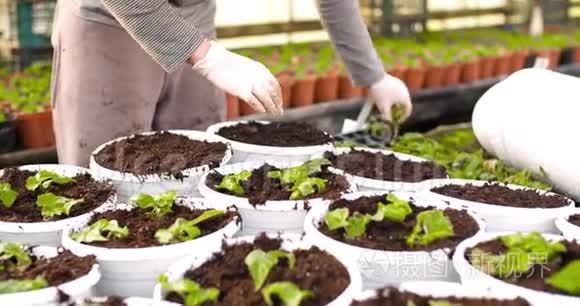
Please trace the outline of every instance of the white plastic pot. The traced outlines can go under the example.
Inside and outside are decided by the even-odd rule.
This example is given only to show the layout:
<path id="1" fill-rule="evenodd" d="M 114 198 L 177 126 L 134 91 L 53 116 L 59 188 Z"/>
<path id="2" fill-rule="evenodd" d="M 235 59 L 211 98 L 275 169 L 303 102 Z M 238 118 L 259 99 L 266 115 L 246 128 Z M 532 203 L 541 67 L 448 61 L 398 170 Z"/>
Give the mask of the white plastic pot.
<path id="1" fill-rule="evenodd" d="M 186 242 L 158 247 L 118 249 L 99 247 L 83 244 L 73 240 L 70 236 L 72 231 L 80 229 L 86 225 L 89 220 L 88 219 L 75 225 L 62 235 L 62 245 L 77 255 L 95 255 L 100 265 L 103 277 L 97 288 L 98 292 L 104 295 L 151 297 L 152 291 L 158 276 L 165 271 L 171 264 L 185 256 L 205 249 L 214 244 L 219 244 L 223 238 L 233 237 L 240 229 L 239 220 L 233 220 L 223 228 L 211 234 Z M 201 209 L 229 209 L 226 205 L 208 202 L 201 199 L 179 199 L 178 205 L 185 205 L 189 207 Z M 105 210 L 120 209 L 129 210 L 135 208 L 124 203 L 114 208 L 109 208 Z"/>
<path id="2" fill-rule="evenodd" d="M 570 216 L 580 214 L 580 208 L 576 208 L 571 211 L 569 215 L 564 217 L 561 217 L 555 220 L 555 224 L 558 229 L 566 239 L 571 240 L 576 240 L 580 241 L 580 227 L 568 221 Z"/>
<path id="3" fill-rule="evenodd" d="M 318 230 L 329 208 L 329 206 L 315 208 L 309 211 L 304 224 L 307 239 L 334 252 L 340 253 L 358 264 L 365 289 L 375 289 L 384 287 L 388 285 L 395 285 L 408 281 L 432 280 L 455 281 L 459 279 L 457 274 L 454 270 L 450 259 L 451 249 L 443 249 L 432 251 L 389 251 L 369 249 L 351 245 L 332 239 Z M 439 209 L 449 208 L 444 202 L 429 198 L 423 197 L 419 194 L 395 192 L 396 197 L 413 202 L 418 207 L 433 207 Z M 364 196 L 384 195 L 380 192 L 361 192 L 344 196 L 343 199 L 354 200 Z M 470 213 L 479 225 L 480 230 L 478 234 L 485 230 L 485 224 L 477 217 Z"/>
<path id="4" fill-rule="evenodd" d="M 278 232 L 301 233 L 303 230 L 304 219 L 308 210 L 313 207 L 322 206 L 327 206 L 331 201 L 320 198 L 301 200 L 268 201 L 264 204 L 252 205 L 247 198 L 239 197 L 219 192 L 206 185 L 207 174 L 201 180 L 199 184 L 199 189 L 202 195 L 211 202 L 224 203 L 232 204 L 237 207 L 242 219 L 242 231 L 239 235 L 253 235 L 262 232 Z M 246 170 L 252 171 L 264 165 L 264 162 L 257 161 L 227 165 L 219 168 L 215 170 L 224 175 L 240 172 Z M 282 169 L 294 166 L 300 165 L 304 162 L 295 162 L 267 161 L 266 163 Z M 351 183 L 350 192 L 356 191 L 356 186 Z M 350 181 L 350 178 L 345 176 Z"/>
<path id="5" fill-rule="evenodd" d="M 546 233 L 558 233 L 554 223 L 555 219 L 569 214 L 574 207 L 574 202 L 569 199 L 569 205 L 559 208 L 520 208 L 474 202 L 446 196 L 430 191 L 433 188 L 452 184 L 459 185 L 463 185 L 470 184 L 476 186 L 481 186 L 489 182 L 482 181 L 450 179 L 446 180 L 431 180 L 425 181 L 423 189 L 429 196 L 438 198 L 450 203 L 451 207 L 462 208 L 472 211 L 485 221 L 489 232 L 514 231 L 520 231 L 525 232 L 536 231 Z M 512 189 L 530 189 L 525 187 L 514 185 L 505 185 Z M 549 195 L 554 193 L 546 193 Z"/>
<path id="6" fill-rule="evenodd" d="M 0 222 L 0 241 L 13 241 L 31 245 L 56 246 L 60 245 L 61 236 L 64 229 L 80 220 L 85 220 L 90 213 L 57 221 L 28 223 L 20 222 Z M 18 169 L 33 171 L 47 170 L 71 177 L 84 173 L 89 173 L 89 169 L 68 165 L 28 165 L 20 167 Z M 104 203 L 99 207 L 106 207 L 114 205 L 117 200 L 116 192 Z M 0 176 L 2 176 L 2 170 L 0 170 Z"/>
<path id="7" fill-rule="evenodd" d="M 264 161 L 268 160 L 279 161 L 299 161 L 303 162 L 309 160 L 312 155 L 320 155 L 326 151 L 333 149 L 334 145 L 332 143 L 321 145 L 297 147 L 281 147 L 257 145 L 233 141 L 218 135 L 219 130 L 225 127 L 234 126 L 241 123 L 246 123 L 249 121 L 237 121 L 219 123 L 211 126 L 207 129 L 207 133 L 214 134 L 222 140 L 231 144 L 233 151 L 233 157 L 231 163 L 238 163 L 250 161 Z M 270 122 L 264 121 L 256 121 L 265 124 Z M 268 135 L 264 135 L 264 137 L 268 137 Z"/>
<path id="8" fill-rule="evenodd" d="M 100 165 L 96 161 L 95 156 L 107 146 L 134 136 L 122 137 L 108 142 L 100 146 L 91 154 L 90 163 L 90 168 L 95 175 L 100 178 L 110 180 L 116 186 L 119 198 L 119 202 L 125 202 L 131 197 L 139 193 L 158 194 L 170 190 L 176 190 L 180 196 L 185 196 L 198 197 L 199 193 L 196 187 L 201 176 L 211 170 L 208 165 L 186 169 L 181 172 L 183 179 L 177 179 L 171 175 L 167 174 L 156 174 L 140 176 L 130 173 L 126 173 L 106 168 Z M 222 138 L 200 131 L 178 130 L 166 131 L 169 133 L 185 136 L 193 140 L 213 142 L 224 142 Z M 220 165 L 226 164 L 231 159 L 232 153 L 231 148 L 229 144 Z M 152 135 L 158 132 L 149 132 L 138 135 Z"/>
<path id="9" fill-rule="evenodd" d="M 13 305 L 46 305 L 51 303 L 55 303 L 59 301 L 59 290 L 74 298 L 84 298 L 92 296 L 94 292 L 94 287 L 101 277 L 98 265 L 94 265 L 89 273 L 79 278 L 55 287 L 50 287 L 38 290 L 8 294 L 0 294 L 0 305 L 12 306 Z M 57 257 L 58 253 L 56 247 L 47 247 L 41 246 L 32 248 L 33 254 L 37 256 L 43 256 L 47 258 Z"/>
<path id="10" fill-rule="evenodd" d="M 179 304 L 163 301 L 156 301 L 150 298 L 134 297 L 128 297 L 122 301 L 128 306 L 178 306 Z M 91 298 L 90 301 L 94 303 L 99 303 L 105 302 L 107 298 L 98 297 L 96 298 Z M 85 305 L 85 299 L 80 299 L 75 303 L 80 306 Z M 59 304 L 53 306 L 64 306 Z"/>
<path id="11" fill-rule="evenodd" d="M 360 191 L 397 191 L 416 192 L 420 190 L 422 185 L 421 182 L 408 182 L 386 181 L 357 176 L 348 173 L 341 169 L 331 167 L 332 171 L 339 174 L 347 174 L 351 176 L 352 180 L 357 186 Z M 373 153 L 381 153 L 385 155 L 394 154 L 398 159 L 407 161 L 422 162 L 428 162 L 429 160 L 409 155 L 386 150 L 367 148 L 354 148 L 358 151 L 365 151 Z M 336 155 L 347 154 L 354 149 L 348 148 L 337 148 L 331 151 Z M 373 161 L 369 160 L 369 162 L 377 162 Z"/>
<path id="12" fill-rule="evenodd" d="M 326 248 L 324 246 L 316 245 L 305 239 L 301 235 L 295 234 L 286 234 L 278 236 L 283 240 L 281 248 L 287 251 L 292 251 L 300 249 L 310 249 L 313 245 L 335 257 L 347 270 L 350 278 L 350 283 L 346 290 L 333 301 L 325 306 L 340 306 L 349 305 L 355 295 L 361 290 L 362 286 L 360 276 L 353 263 L 344 258 L 340 252 L 337 253 L 335 250 Z M 212 258 L 216 254 L 222 251 L 222 244 L 215 245 L 187 258 L 186 258 L 171 266 L 166 274 L 168 277 L 169 281 L 175 281 L 182 278 L 186 271 L 196 269 Z M 234 245 L 244 243 L 253 243 L 255 236 L 248 236 L 225 240 L 226 245 Z M 165 293 L 162 289 L 161 284 L 156 284 L 154 292 L 154 299 L 158 301 L 163 300 Z M 272 238 L 279 237 L 276 235 L 271 235 Z"/>
<path id="13" fill-rule="evenodd" d="M 483 242 L 494 240 L 501 236 L 513 234 L 515 232 L 504 232 L 500 233 L 488 233 L 477 236 L 464 241 L 457 248 L 453 258 L 453 264 L 460 276 L 462 284 L 486 288 L 490 288 L 495 292 L 509 292 L 526 298 L 533 306 L 570 305 L 580 305 L 580 298 L 543 292 L 529 289 L 519 286 L 511 284 L 495 278 L 481 271 L 470 264 L 465 257 L 466 250 L 475 246 Z M 560 241 L 564 237 L 548 234 L 543 234 L 544 238 L 551 241 Z"/>

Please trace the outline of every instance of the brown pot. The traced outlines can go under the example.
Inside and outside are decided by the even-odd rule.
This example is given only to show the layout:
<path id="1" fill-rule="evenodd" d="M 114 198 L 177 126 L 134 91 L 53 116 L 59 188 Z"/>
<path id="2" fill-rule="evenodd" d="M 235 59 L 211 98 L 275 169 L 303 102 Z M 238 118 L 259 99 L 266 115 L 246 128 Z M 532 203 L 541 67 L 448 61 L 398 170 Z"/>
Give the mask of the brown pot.
<path id="1" fill-rule="evenodd" d="M 389 75 L 390 75 L 399 79 L 403 79 L 406 69 L 407 68 L 401 67 L 397 68 L 393 68 L 387 71 Z"/>
<path id="2" fill-rule="evenodd" d="M 462 70 L 462 65 L 460 64 L 455 63 L 453 64 L 449 64 L 447 67 L 447 72 L 444 76 L 443 82 L 443 86 L 453 86 L 459 84 L 460 82 Z"/>
<path id="3" fill-rule="evenodd" d="M 281 88 L 283 105 L 284 109 L 290 108 L 291 104 L 292 92 L 292 87 L 295 81 L 295 80 L 292 74 L 288 73 L 281 73 L 276 76 Z"/>
<path id="4" fill-rule="evenodd" d="M 488 79 L 493 77 L 494 76 L 495 66 L 497 59 L 496 57 L 483 57 L 485 58 L 481 58 L 481 66 L 480 75 L 481 79 Z"/>
<path id="5" fill-rule="evenodd" d="M 580 46 L 576 47 L 574 47 L 572 53 L 573 53 L 572 57 L 573 63 L 580 63 Z"/>
<path id="6" fill-rule="evenodd" d="M 238 97 L 230 94 L 226 93 L 226 102 L 227 107 L 226 116 L 227 119 L 232 119 L 236 118 L 240 116 L 240 101 Z"/>
<path id="7" fill-rule="evenodd" d="M 425 88 L 438 88 L 442 86 L 443 86 L 444 79 L 447 73 L 448 67 L 449 66 L 443 65 L 431 65 L 426 68 L 425 84 L 424 85 Z"/>
<path id="8" fill-rule="evenodd" d="M 239 112 L 241 116 L 246 116 L 251 115 L 257 113 L 250 105 L 241 99 L 237 99 L 239 100 Z"/>
<path id="9" fill-rule="evenodd" d="M 42 112 L 32 113 L 19 113 L 16 118 L 17 132 L 21 146 L 25 148 L 41 148 L 55 146 L 55 137 L 53 129 L 53 120 L 51 111 L 47 110 Z"/>
<path id="10" fill-rule="evenodd" d="M 358 97 L 362 97 L 364 94 L 363 87 L 354 86 L 353 82 L 352 82 L 348 76 L 342 75 L 339 78 L 339 94 L 338 94 L 340 99 L 349 99 Z"/>
<path id="11" fill-rule="evenodd" d="M 498 56 L 495 58 L 495 62 L 493 76 L 496 77 L 507 75 L 511 72 L 511 54 L 503 54 L 505 55 Z"/>
<path id="12" fill-rule="evenodd" d="M 315 88 L 316 80 L 316 76 L 313 75 L 309 75 L 304 78 L 295 80 L 295 81 L 292 87 L 292 104 L 291 102 L 292 107 L 300 107 L 307 106 L 313 104 L 314 100 Z"/>
<path id="13" fill-rule="evenodd" d="M 418 68 L 408 68 L 405 73 L 404 76 L 404 80 L 410 91 L 418 91 L 422 89 L 423 89 L 424 84 L 426 75 L 426 70 L 423 66 Z"/>
<path id="14" fill-rule="evenodd" d="M 536 51 L 536 55 L 539 57 L 543 57 L 548 59 L 549 63 L 548 68 L 551 69 L 556 69 L 559 65 L 561 53 L 561 49 L 546 49 L 542 50 Z"/>
<path id="15" fill-rule="evenodd" d="M 529 53 L 525 50 L 520 50 L 522 51 L 517 51 L 513 53 L 512 53 L 511 57 L 510 70 L 511 73 L 518 71 L 524 68 L 525 66 L 526 60 Z"/>
<path id="16" fill-rule="evenodd" d="M 468 62 L 464 63 L 462 67 L 461 78 L 461 82 L 464 83 L 471 83 L 476 81 L 481 80 L 481 69 L 482 65 L 480 59 L 475 59 Z"/>
<path id="17" fill-rule="evenodd" d="M 339 80 L 339 75 L 337 71 L 331 71 L 323 76 L 319 76 L 316 82 L 315 89 L 315 102 L 322 102 L 333 101 L 337 100 L 338 96 Z"/>

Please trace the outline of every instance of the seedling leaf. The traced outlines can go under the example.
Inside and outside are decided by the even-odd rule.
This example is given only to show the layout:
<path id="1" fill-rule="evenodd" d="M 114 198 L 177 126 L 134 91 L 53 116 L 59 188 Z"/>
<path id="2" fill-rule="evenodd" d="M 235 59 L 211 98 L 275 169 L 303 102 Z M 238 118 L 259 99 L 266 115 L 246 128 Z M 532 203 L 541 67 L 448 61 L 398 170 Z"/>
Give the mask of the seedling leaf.
<path id="1" fill-rule="evenodd" d="M 169 191 L 158 195 L 152 195 L 141 193 L 137 195 L 132 197 L 130 201 L 134 203 L 144 210 L 148 211 L 150 215 L 154 216 L 159 217 L 163 216 L 172 212 L 172 208 L 177 197 L 177 193 L 174 189 Z"/>
<path id="2" fill-rule="evenodd" d="M 418 245 L 427 245 L 437 240 L 446 238 L 454 235 L 453 226 L 449 218 L 440 210 L 431 210 L 427 211 L 424 211 L 418 214 L 416 219 L 416 223 L 411 233 L 407 237 L 406 243 L 411 247 Z"/>
<path id="3" fill-rule="evenodd" d="M 14 242 L 7 242 L 0 244 L 0 271 L 9 270 L 14 270 L 23 271 L 27 269 L 31 264 L 32 260 L 28 251 L 24 246 Z"/>
<path id="4" fill-rule="evenodd" d="M 290 269 L 293 269 L 295 264 L 295 258 L 294 254 L 280 250 L 277 250 L 266 252 L 260 249 L 256 249 L 248 254 L 245 259 L 245 263 L 254 281 L 255 289 L 257 292 L 262 288 L 272 268 L 278 264 L 280 258 L 286 258 Z"/>
<path id="5" fill-rule="evenodd" d="M 182 279 L 174 282 L 170 282 L 165 274 L 162 274 L 159 278 L 159 282 L 165 292 L 174 292 L 182 297 L 185 306 L 201 306 L 205 303 L 210 302 L 215 302 L 218 300 L 220 292 L 217 288 L 203 288 L 197 283 L 189 279 Z"/>
<path id="6" fill-rule="evenodd" d="M 12 206 L 18 197 L 18 193 L 12 189 L 10 183 L 4 183 L 0 184 L 0 202 L 7 208 L 13 207 Z"/>
<path id="7" fill-rule="evenodd" d="M 299 306 L 303 300 L 313 296 L 312 292 L 308 290 L 301 290 L 298 286 L 291 282 L 277 282 L 269 285 L 262 290 L 262 294 L 265 301 L 267 305 L 271 306 L 275 305 L 273 301 L 272 296 L 277 296 L 281 301 L 283 306 Z"/>
<path id="8" fill-rule="evenodd" d="M 78 204 L 83 202 L 83 199 L 72 199 L 64 197 L 58 196 L 52 193 L 46 193 L 38 196 L 36 204 L 41 208 L 41 213 L 44 218 L 51 218 L 57 216 L 63 215 L 63 214 L 68 216 L 72 207 Z"/>
<path id="9" fill-rule="evenodd" d="M 572 295 L 580 295 L 580 260 L 574 260 L 555 273 L 547 279 L 547 283 L 552 286 L 565 292 Z"/>
<path id="10" fill-rule="evenodd" d="M 201 230 L 195 225 L 214 218 L 223 215 L 225 211 L 219 210 L 207 210 L 193 220 L 189 221 L 179 217 L 169 228 L 156 230 L 155 237 L 160 244 L 169 244 L 193 240 L 202 234 Z"/>
<path id="11" fill-rule="evenodd" d="M 244 195 L 245 191 L 242 186 L 241 183 L 248 180 L 252 174 L 250 171 L 245 170 L 239 173 L 227 175 L 223 177 L 219 185 L 215 187 L 222 190 L 227 190 L 237 195 Z"/>
<path id="12" fill-rule="evenodd" d="M 37 174 L 28 178 L 25 185 L 29 191 L 34 191 L 41 187 L 45 189 L 49 188 L 53 183 L 57 184 L 62 185 L 70 183 L 74 181 L 72 178 L 65 176 L 59 174 L 51 171 L 45 170 L 40 170 Z"/>
<path id="13" fill-rule="evenodd" d="M 320 178 L 312 177 L 314 178 L 309 177 L 295 183 L 292 188 L 292 193 L 290 197 L 291 200 L 303 199 L 310 195 L 315 193 L 324 191 L 326 188 L 327 180 Z"/>
<path id="14" fill-rule="evenodd" d="M 344 228 L 349 225 L 348 224 L 349 210 L 348 208 L 339 208 L 341 209 L 336 209 L 327 213 L 324 219 L 327 226 L 329 230 L 333 231 L 338 229 L 340 228 Z"/>
<path id="15" fill-rule="evenodd" d="M 378 203 L 377 212 L 372 216 L 372 220 L 378 222 L 382 221 L 385 219 L 395 222 L 403 222 L 408 215 L 412 213 L 412 209 L 408 201 L 402 200 L 398 198 L 392 194 L 387 195 L 387 200 L 392 203 L 388 204 Z"/>
<path id="16" fill-rule="evenodd" d="M 371 220 L 371 216 L 360 214 L 359 212 L 355 212 L 353 216 L 348 219 L 348 224 L 345 228 L 346 237 L 349 239 L 356 239 L 364 235 L 368 224 Z"/>
<path id="17" fill-rule="evenodd" d="M 75 241 L 87 243 L 102 241 L 108 241 L 111 239 L 119 239 L 127 237 L 129 233 L 128 227 L 120 227 L 117 220 L 100 219 L 92 224 L 83 228 L 83 229 L 77 232 L 73 232 L 70 237 Z"/>
<path id="18" fill-rule="evenodd" d="M 0 281 L 0 294 L 6 294 L 13 293 L 30 291 L 42 289 L 48 287 L 48 283 L 44 277 L 39 276 L 34 279 L 24 280 L 10 280 Z"/>

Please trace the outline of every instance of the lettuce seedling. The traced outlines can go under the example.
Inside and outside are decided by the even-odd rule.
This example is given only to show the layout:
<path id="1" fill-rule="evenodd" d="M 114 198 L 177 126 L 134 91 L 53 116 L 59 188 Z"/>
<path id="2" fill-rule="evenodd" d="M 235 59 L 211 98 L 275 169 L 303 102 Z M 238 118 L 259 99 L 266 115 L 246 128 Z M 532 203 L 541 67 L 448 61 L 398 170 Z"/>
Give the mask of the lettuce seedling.
<path id="1" fill-rule="evenodd" d="M 368 223 L 372 221 L 372 217 L 368 215 L 364 215 L 358 212 L 354 212 L 353 216 L 349 217 L 349 212 L 348 208 L 341 208 L 328 212 L 325 216 L 325 223 L 331 231 L 337 230 L 341 228 L 344 229 L 346 237 L 349 239 L 357 239 L 365 234 Z"/>
<path id="2" fill-rule="evenodd" d="M 348 208 L 339 208 L 341 209 L 336 209 L 329 212 L 325 215 L 324 219 L 325 223 L 329 230 L 334 231 L 341 228 L 345 228 L 348 224 L 348 218 L 350 213 Z"/>
<path id="3" fill-rule="evenodd" d="M 207 210 L 195 219 L 189 221 L 179 217 L 169 228 L 156 230 L 155 237 L 160 244 L 167 244 L 188 241 L 192 240 L 200 236 L 202 232 L 196 225 L 203 222 L 214 218 L 223 215 L 225 211 L 219 210 Z"/>
<path id="4" fill-rule="evenodd" d="M 206 303 L 211 302 L 215 302 L 218 300 L 220 292 L 217 288 L 203 288 L 196 282 L 186 278 L 171 283 L 168 278 L 164 273 L 159 278 L 159 282 L 164 290 L 167 292 L 173 292 L 179 295 L 183 300 L 184 306 L 201 306 Z"/>
<path id="5" fill-rule="evenodd" d="M 22 280 L 10 280 L 0 281 L 0 294 L 6 294 L 13 293 L 30 291 L 42 289 L 48 287 L 48 283 L 44 277 L 39 276 L 34 279 Z"/>
<path id="6" fill-rule="evenodd" d="M 12 188 L 10 184 L 11 183 L 4 183 L 0 184 L 0 201 L 4 207 L 8 208 L 12 207 L 18 196 L 18 193 L 14 190 Z"/>
<path id="7" fill-rule="evenodd" d="M 295 183 L 291 189 L 292 193 L 291 192 L 290 200 L 304 199 L 308 196 L 317 192 L 321 192 L 325 190 L 327 186 L 327 180 L 325 179 L 315 177 L 311 178 L 309 177 Z"/>
<path id="8" fill-rule="evenodd" d="M 155 196 L 143 193 L 133 196 L 130 200 L 131 202 L 136 204 L 140 208 L 148 211 L 148 214 L 157 217 L 161 217 L 168 214 L 172 212 L 172 208 L 177 197 L 177 193 L 174 189 L 169 191 Z"/>
<path id="9" fill-rule="evenodd" d="M 281 301 L 283 306 L 300 306 L 302 300 L 306 299 L 313 296 L 312 292 L 308 290 L 301 290 L 298 286 L 291 282 L 277 282 L 269 285 L 265 287 L 262 291 L 262 295 L 267 305 L 271 306 L 275 305 L 274 304 L 272 296 L 277 296 L 280 301 Z"/>
<path id="10" fill-rule="evenodd" d="M 416 223 L 411 233 L 407 237 L 406 242 L 408 246 L 413 247 L 416 245 L 427 245 L 437 240 L 446 238 L 454 235 L 453 225 L 448 217 L 444 215 L 443 211 L 437 210 L 430 210 L 428 211 L 424 211 L 418 214 L 416 219 Z"/>
<path id="11" fill-rule="evenodd" d="M 52 183 L 62 185 L 70 183 L 74 181 L 73 178 L 67 177 L 51 171 L 44 170 L 40 170 L 37 174 L 28 178 L 25 185 L 29 191 L 34 191 L 41 187 L 45 189 L 49 188 Z"/>
<path id="12" fill-rule="evenodd" d="M 112 239 L 119 239 L 127 237 L 129 233 L 128 227 L 120 227 L 117 220 L 100 219 L 89 226 L 84 227 L 81 231 L 75 232 L 71 234 L 71 238 L 76 241 L 81 242 L 87 243 L 103 241 L 108 241 Z"/>
<path id="13" fill-rule="evenodd" d="M 84 201 L 83 199 L 72 199 L 64 197 L 58 196 L 52 193 L 46 193 L 37 197 L 36 205 L 40 207 L 42 216 L 45 218 L 51 218 L 57 216 L 63 215 L 63 214 L 68 216 L 72 207 Z"/>
<path id="14" fill-rule="evenodd" d="M 315 177 L 309 177 L 309 176 L 322 171 L 322 166 L 332 164 L 326 159 L 320 158 L 309 161 L 299 166 L 289 168 L 282 170 L 277 170 L 268 172 L 268 177 L 280 180 L 281 184 L 292 185 L 291 190 L 292 193 L 289 199 L 294 200 L 303 199 L 312 194 L 326 190 L 328 180 Z"/>
<path id="15" fill-rule="evenodd" d="M 17 243 L 13 242 L 6 242 L 0 244 L 0 271 L 4 271 L 6 270 L 13 271 L 11 270 L 24 271 L 32 264 L 32 260 L 28 251 L 25 247 Z"/>
<path id="16" fill-rule="evenodd" d="M 400 199 L 393 194 L 389 194 L 386 198 L 391 204 L 378 203 L 376 213 L 372 216 L 372 220 L 377 222 L 381 222 L 385 219 L 395 222 L 403 222 L 408 215 L 412 213 L 412 209 L 408 201 Z"/>
<path id="17" fill-rule="evenodd" d="M 231 192 L 237 195 L 244 195 L 245 191 L 242 186 L 241 183 L 248 180 L 253 174 L 249 171 L 245 170 L 239 173 L 227 175 L 223 177 L 219 185 L 216 185 L 215 187 L 222 190 L 226 190 Z"/>
<path id="18" fill-rule="evenodd" d="M 580 294 L 580 260 L 575 260 L 565 265 L 561 270 L 556 272 L 545 281 L 553 287 L 561 290 L 565 292 L 576 296 Z"/>
<path id="19" fill-rule="evenodd" d="M 257 292 L 261 289 L 267 278 L 272 268 L 278 264 L 280 258 L 286 258 L 290 269 L 294 268 L 296 260 L 294 254 L 292 253 L 280 250 L 276 250 L 265 252 L 259 249 L 256 249 L 248 254 L 245 259 L 245 263 L 254 281 L 255 289 Z"/>
<path id="20" fill-rule="evenodd" d="M 533 233 L 525 234 L 518 233 L 511 235 L 503 236 L 499 238 L 508 249 L 508 252 L 514 252 L 521 251 L 533 254 L 534 260 L 538 263 L 546 263 L 559 253 L 567 251 L 565 245 L 560 242 L 548 242 L 540 233 L 532 232 Z"/>

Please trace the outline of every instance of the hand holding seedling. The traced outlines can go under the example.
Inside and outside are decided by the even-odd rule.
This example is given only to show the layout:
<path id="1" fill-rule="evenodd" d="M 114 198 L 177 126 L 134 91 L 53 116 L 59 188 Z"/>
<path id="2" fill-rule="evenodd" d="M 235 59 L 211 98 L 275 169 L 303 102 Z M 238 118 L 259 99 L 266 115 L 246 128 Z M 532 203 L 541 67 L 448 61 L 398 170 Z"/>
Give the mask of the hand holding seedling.
<path id="1" fill-rule="evenodd" d="M 396 123 L 404 122 L 410 115 L 412 111 L 412 104 L 409 91 L 406 85 L 399 79 L 386 74 L 382 79 L 370 87 L 369 95 L 369 99 L 375 103 L 382 115 L 383 119 Z M 397 105 L 399 109 L 397 116 L 400 118 L 395 118 L 395 112 L 393 112 L 393 107 Z"/>

